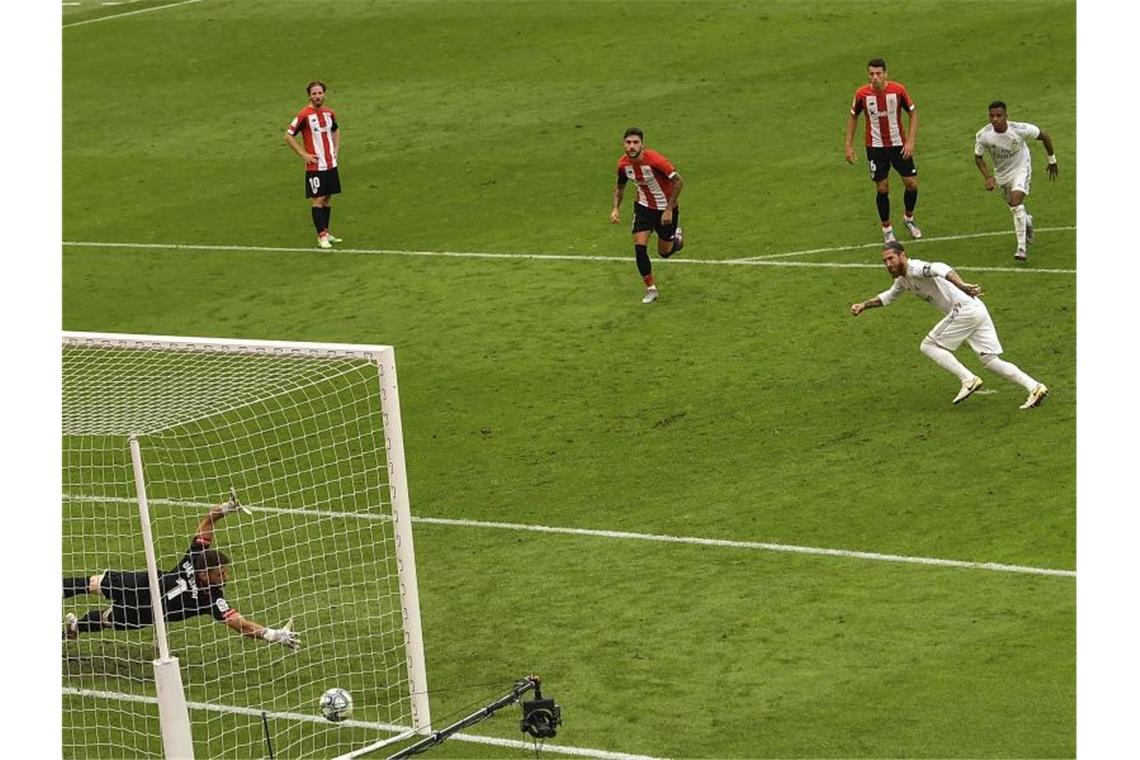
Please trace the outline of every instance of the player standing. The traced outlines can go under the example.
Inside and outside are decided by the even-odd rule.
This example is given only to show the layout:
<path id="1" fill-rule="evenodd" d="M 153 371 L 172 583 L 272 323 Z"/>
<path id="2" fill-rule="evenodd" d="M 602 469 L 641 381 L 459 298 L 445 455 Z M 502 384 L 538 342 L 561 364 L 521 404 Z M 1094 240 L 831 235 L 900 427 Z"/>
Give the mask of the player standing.
<path id="1" fill-rule="evenodd" d="M 656 231 L 658 255 L 665 259 L 680 251 L 684 245 L 677 201 L 683 187 L 683 180 L 670 161 L 661 154 L 644 147 L 644 133 L 640 128 L 630 127 L 624 134 L 624 153 L 617 163 L 617 178 L 612 198 L 611 223 L 620 223 L 620 208 L 626 183 L 631 180 L 636 183 L 637 193 L 632 230 L 637 268 L 647 289 L 641 303 L 648 304 L 658 299 L 658 291 L 652 272 L 652 264 L 647 252 L 650 233 Z"/>
<path id="2" fill-rule="evenodd" d="M 1032 174 L 1031 159 L 1028 140 L 1042 140 L 1047 156 L 1047 172 L 1051 182 L 1057 177 L 1058 167 L 1051 136 L 1034 124 L 1008 121 L 1006 103 L 994 100 L 988 107 L 989 123 L 976 133 L 975 162 L 984 179 L 986 191 L 990 191 L 999 186 L 1012 214 L 1017 246 L 1013 258 L 1023 262 L 1027 257 L 1027 246 L 1033 242 L 1034 236 L 1033 218 L 1025 208 L 1024 199 L 1029 194 Z M 988 152 L 994 165 L 992 175 L 983 157 Z"/>
<path id="3" fill-rule="evenodd" d="M 876 187 L 876 202 L 885 243 L 895 239 L 890 216 L 889 171 L 892 165 L 904 180 L 904 223 L 910 235 L 916 239 L 922 238 L 922 232 L 913 219 L 918 196 L 918 177 L 913 157 L 918 128 L 918 117 L 915 104 L 902 84 L 888 81 L 886 62 L 881 58 L 872 58 L 867 65 L 869 84 L 856 89 L 846 125 L 845 156 L 848 163 L 853 163 L 855 157 L 853 142 L 859 113 L 865 114 L 865 137 L 866 153 L 872 180 Z M 904 137 L 900 118 L 903 111 L 907 112 L 909 120 L 907 132 Z"/>
<path id="4" fill-rule="evenodd" d="M 296 115 L 285 132 L 284 139 L 291 149 L 306 162 L 305 185 L 305 197 L 311 199 L 312 220 L 318 236 L 318 246 L 327 249 L 340 240 L 329 233 L 331 214 L 331 195 L 340 193 L 341 189 L 337 163 L 340 146 L 340 133 L 334 112 L 324 106 L 326 87 L 322 81 L 315 80 L 308 83 L 306 90 L 310 103 Z M 298 133 L 302 134 L 304 146 L 299 145 L 295 138 Z"/>
<path id="5" fill-rule="evenodd" d="M 920 344 L 920 351 L 941 367 L 959 378 L 961 386 L 952 403 L 958 404 L 980 389 L 984 382 L 958 361 L 953 352 L 965 341 L 977 353 L 983 366 L 1028 390 L 1028 398 L 1019 408 L 1026 409 L 1037 407 L 1050 391 L 1015 365 L 1000 358 L 1003 350 L 990 314 L 981 298 L 981 288 L 978 284 L 965 283 L 951 267 L 941 262 L 930 263 L 916 259 L 909 259 L 902 244 L 897 241 L 888 241 L 882 251 L 883 262 L 894 280 L 891 287 L 873 298 L 849 307 L 853 316 L 857 316 L 867 309 L 889 305 L 905 291 L 911 292 L 944 313 L 945 317 L 930 331 Z"/>
<path id="6" fill-rule="evenodd" d="M 244 617 L 224 599 L 224 584 L 228 578 L 229 559 L 221 552 L 212 548 L 215 524 L 228 514 L 239 511 L 249 513 L 231 489 L 229 500 L 214 507 L 202 518 L 188 550 L 173 569 L 159 575 L 159 587 L 163 597 L 161 604 L 164 621 L 178 621 L 207 613 L 239 634 L 296 649 L 300 646 L 299 634 L 291 630 L 292 618 L 280 629 L 268 628 Z M 101 595 L 112 603 L 110 607 L 90 610 L 79 618 L 69 612 L 65 617 L 64 639 L 75 639 L 84 634 L 109 630 L 131 630 L 154 624 L 154 615 L 148 573 L 108 570 L 89 576 L 65 578 L 63 582 L 63 597 L 68 598 L 82 594 Z"/>

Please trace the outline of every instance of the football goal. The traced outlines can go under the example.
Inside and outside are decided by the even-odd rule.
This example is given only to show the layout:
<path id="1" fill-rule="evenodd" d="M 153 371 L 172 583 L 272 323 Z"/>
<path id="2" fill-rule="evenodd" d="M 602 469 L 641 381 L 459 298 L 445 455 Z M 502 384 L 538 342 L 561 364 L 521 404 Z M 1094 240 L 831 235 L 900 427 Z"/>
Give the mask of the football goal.
<path id="1" fill-rule="evenodd" d="M 277 757 L 333 757 L 376 741 L 378 731 L 428 731 L 430 719 L 394 353 L 392 347 L 65 332 L 62 343 L 62 537 L 64 590 L 62 652 L 64 757 L 268 757 L 270 743 Z M 318 701 L 330 687 L 352 695 L 352 715 L 335 723 L 323 717 Z M 219 584 L 218 563 L 196 566 L 206 546 L 224 555 L 225 577 Z M 163 616 L 148 606 L 155 593 L 163 599 Z"/>

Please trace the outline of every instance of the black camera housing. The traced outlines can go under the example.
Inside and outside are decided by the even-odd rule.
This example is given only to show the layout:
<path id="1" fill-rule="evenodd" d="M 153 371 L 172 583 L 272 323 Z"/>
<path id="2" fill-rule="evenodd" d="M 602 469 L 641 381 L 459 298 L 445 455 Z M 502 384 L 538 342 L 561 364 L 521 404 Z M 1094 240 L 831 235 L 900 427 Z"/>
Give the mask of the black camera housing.
<path id="1" fill-rule="evenodd" d="M 556 736 L 557 727 L 562 724 L 561 709 L 553 699 L 536 698 L 536 699 L 522 703 L 523 716 L 520 722 L 520 730 L 537 739 L 551 738 Z"/>

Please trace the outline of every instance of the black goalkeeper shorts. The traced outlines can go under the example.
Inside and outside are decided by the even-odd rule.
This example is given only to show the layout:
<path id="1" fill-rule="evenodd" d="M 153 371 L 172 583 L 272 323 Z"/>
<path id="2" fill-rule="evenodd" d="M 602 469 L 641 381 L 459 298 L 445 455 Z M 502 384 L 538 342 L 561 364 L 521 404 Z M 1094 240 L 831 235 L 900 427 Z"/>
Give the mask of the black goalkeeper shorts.
<path id="1" fill-rule="evenodd" d="M 148 575 L 144 572 L 112 571 L 104 573 L 100 586 L 103 596 L 112 602 L 111 615 L 109 621 L 115 629 L 139 628 L 153 623 L 153 618 Z"/>

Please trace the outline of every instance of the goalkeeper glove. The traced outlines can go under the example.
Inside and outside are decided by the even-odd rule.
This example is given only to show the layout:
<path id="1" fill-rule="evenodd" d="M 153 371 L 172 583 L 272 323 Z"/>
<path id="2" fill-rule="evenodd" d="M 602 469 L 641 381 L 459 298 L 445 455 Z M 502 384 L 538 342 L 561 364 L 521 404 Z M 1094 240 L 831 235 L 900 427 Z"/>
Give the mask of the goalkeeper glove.
<path id="1" fill-rule="evenodd" d="M 228 500 L 220 504 L 223 515 L 227 515 L 237 511 L 240 511 L 250 516 L 252 513 L 249 509 L 242 505 L 238 499 L 235 489 L 231 487 Z"/>
<path id="2" fill-rule="evenodd" d="M 270 642 L 277 643 L 295 650 L 300 647 L 299 633 L 292 631 L 293 618 L 291 617 L 280 629 L 266 628 L 261 633 L 262 638 Z"/>

